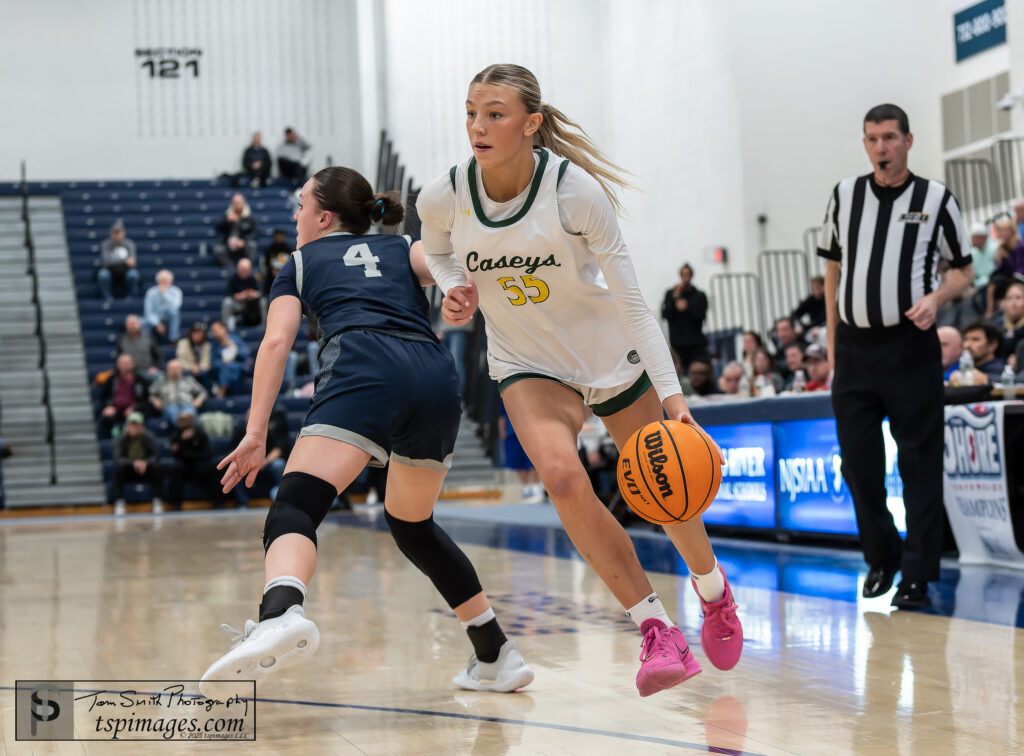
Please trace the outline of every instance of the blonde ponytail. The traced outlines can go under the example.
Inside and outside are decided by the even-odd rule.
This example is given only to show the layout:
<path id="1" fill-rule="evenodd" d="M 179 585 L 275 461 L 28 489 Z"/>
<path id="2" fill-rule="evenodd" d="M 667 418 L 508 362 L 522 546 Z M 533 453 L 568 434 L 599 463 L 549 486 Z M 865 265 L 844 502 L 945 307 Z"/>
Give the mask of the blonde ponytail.
<path id="1" fill-rule="evenodd" d="M 534 137 L 534 145 L 549 149 L 554 154 L 567 159 L 584 170 L 600 184 L 618 214 L 622 215 L 623 207 L 613 188 L 635 188 L 619 175 L 626 172 L 606 157 L 589 136 L 581 127 L 556 108 L 541 101 L 539 82 L 527 68 L 513 64 L 492 64 L 475 76 L 471 83 L 478 84 L 493 84 L 507 87 L 517 92 L 528 113 L 540 113 L 543 117 L 542 122 Z"/>

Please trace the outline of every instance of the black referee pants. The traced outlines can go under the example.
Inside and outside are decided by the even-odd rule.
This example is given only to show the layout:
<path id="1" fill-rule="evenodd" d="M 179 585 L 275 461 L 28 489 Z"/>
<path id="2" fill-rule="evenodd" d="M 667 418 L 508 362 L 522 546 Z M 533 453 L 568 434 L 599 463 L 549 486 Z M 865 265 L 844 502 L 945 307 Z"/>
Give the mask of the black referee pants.
<path id="1" fill-rule="evenodd" d="M 938 579 L 945 520 L 942 487 L 943 443 L 943 388 L 940 345 L 934 327 L 924 332 L 909 322 L 889 328 L 858 329 L 839 323 L 835 338 L 835 371 L 832 394 L 844 478 L 853 496 L 862 547 L 866 562 L 873 568 L 901 569 L 904 582 L 924 582 Z M 907 522 L 907 540 L 903 544 L 886 505 L 884 445 L 881 424 L 887 415 L 897 448 Z"/>

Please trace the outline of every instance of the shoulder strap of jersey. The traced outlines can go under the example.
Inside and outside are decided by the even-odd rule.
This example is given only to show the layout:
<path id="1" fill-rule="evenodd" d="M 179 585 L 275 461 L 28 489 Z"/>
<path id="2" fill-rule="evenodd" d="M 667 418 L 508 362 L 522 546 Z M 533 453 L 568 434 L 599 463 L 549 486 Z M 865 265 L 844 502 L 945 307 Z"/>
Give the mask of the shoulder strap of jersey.
<path id="1" fill-rule="evenodd" d="M 558 174 L 556 182 L 556 189 L 559 185 L 570 163 L 569 159 L 564 159 L 561 163 L 558 170 Z"/>
<path id="2" fill-rule="evenodd" d="M 453 190 L 457 193 L 456 182 L 457 165 L 453 165 L 450 170 L 450 179 Z"/>
<path id="3" fill-rule="evenodd" d="M 303 281 L 303 260 L 301 250 L 296 250 L 291 254 L 295 264 L 295 277 L 296 289 L 301 297 Z"/>

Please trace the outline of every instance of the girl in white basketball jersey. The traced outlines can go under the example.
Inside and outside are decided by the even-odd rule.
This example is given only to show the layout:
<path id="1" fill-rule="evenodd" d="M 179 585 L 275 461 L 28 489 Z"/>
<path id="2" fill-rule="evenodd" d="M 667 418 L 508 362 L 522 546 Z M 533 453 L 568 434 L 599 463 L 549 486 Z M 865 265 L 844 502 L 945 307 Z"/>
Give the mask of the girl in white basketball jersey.
<path id="1" fill-rule="evenodd" d="M 467 323 L 479 306 L 486 319 L 489 367 L 524 449 L 534 463 L 574 545 L 620 601 L 644 634 L 637 687 L 644 696 L 678 684 L 701 669 L 645 576 L 628 535 L 596 497 L 577 454 L 576 440 L 587 404 L 600 415 L 619 448 L 638 427 L 664 417 L 692 423 L 662 331 L 640 293 L 629 253 L 619 233 L 612 184 L 624 185 L 613 166 L 574 122 L 541 100 L 539 83 L 525 67 L 504 64 L 488 66 L 471 81 L 467 101 L 467 131 L 474 156 L 424 187 L 417 200 L 428 267 L 445 294 L 442 313 L 449 324 Z M 702 648 L 716 668 L 731 669 L 739 659 L 744 639 L 732 595 L 700 519 L 665 527 L 687 564 L 703 608 Z"/>

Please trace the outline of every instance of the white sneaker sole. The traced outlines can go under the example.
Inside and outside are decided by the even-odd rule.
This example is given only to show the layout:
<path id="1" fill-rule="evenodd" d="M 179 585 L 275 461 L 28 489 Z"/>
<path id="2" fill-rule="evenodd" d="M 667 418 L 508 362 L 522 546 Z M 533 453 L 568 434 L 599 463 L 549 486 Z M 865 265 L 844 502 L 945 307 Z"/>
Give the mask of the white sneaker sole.
<path id="1" fill-rule="evenodd" d="M 254 680 L 258 682 L 270 675 L 298 663 L 315 654 L 319 645 L 319 634 L 317 626 L 310 620 L 303 618 L 286 631 L 275 635 L 272 643 L 249 644 L 243 643 L 230 651 L 209 667 L 202 677 L 201 681 L 236 680 Z M 216 686 L 205 686 L 202 681 L 199 686 L 201 692 L 205 695 L 214 690 Z"/>
<path id="2" fill-rule="evenodd" d="M 534 679 L 535 675 L 531 668 L 525 665 L 502 673 L 493 681 L 473 679 L 463 671 L 454 678 L 454 683 L 459 687 L 467 690 L 501 692 L 513 692 L 530 684 Z"/>

